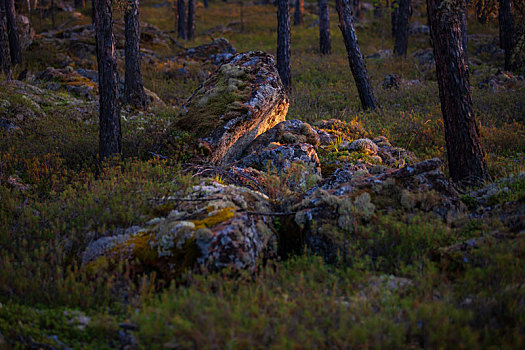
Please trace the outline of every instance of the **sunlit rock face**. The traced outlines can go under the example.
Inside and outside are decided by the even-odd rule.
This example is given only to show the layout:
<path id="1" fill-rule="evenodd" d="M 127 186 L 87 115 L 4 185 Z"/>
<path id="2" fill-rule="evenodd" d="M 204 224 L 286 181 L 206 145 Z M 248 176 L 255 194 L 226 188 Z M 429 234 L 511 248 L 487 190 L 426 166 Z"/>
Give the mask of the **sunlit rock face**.
<path id="1" fill-rule="evenodd" d="M 209 161 L 214 164 L 228 164 L 240 158 L 243 152 L 256 137 L 285 120 L 289 105 L 288 97 L 281 81 L 272 56 L 262 52 L 248 52 L 236 55 L 227 61 L 196 90 L 186 103 L 183 112 L 173 125 L 178 129 L 183 130 L 196 134 L 204 146 L 210 150 Z"/>

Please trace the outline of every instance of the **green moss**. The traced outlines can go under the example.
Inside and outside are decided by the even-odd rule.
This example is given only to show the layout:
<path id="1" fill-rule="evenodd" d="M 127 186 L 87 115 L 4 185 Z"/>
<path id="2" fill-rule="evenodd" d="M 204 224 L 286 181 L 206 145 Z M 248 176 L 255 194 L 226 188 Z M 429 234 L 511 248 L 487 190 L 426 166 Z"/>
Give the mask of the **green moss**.
<path id="1" fill-rule="evenodd" d="M 220 68 L 218 73 L 192 96 L 191 100 L 179 117 L 176 122 L 176 126 L 184 130 L 190 131 L 198 137 L 202 137 L 208 135 L 210 131 L 238 116 L 243 114 L 250 109 L 242 104 L 247 100 L 251 90 L 250 85 L 245 81 L 248 79 L 247 74 L 243 68 L 226 64 Z"/>

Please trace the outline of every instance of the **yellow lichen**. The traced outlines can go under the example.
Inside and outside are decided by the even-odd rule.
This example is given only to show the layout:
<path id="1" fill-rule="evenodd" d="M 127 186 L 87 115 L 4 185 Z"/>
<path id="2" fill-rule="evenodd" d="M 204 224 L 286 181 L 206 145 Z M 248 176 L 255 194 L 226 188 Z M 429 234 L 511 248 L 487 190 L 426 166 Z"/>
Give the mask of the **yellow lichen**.
<path id="1" fill-rule="evenodd" d="M 234 217 L 235 209 L 234 207 L 226 207 L 213 212 L 209 216 L 205 218 L 200 220 L 196 220 L 192 221 L 195 225 L 195 229 L 206 228 L 211 228 L 222 222 L 226 221 Z"/>

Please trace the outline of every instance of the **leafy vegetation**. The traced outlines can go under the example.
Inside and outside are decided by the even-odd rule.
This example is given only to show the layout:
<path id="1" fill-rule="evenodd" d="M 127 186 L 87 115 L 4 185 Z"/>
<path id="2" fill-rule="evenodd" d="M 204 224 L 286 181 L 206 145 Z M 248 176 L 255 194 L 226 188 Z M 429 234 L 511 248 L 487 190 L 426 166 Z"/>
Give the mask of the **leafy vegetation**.
<path id="1" fill-rule="evenodd" d="M 34 345 L 86 349 L 114 348 L 129 344 L 131 335 L 142 348 L 460 348 L 525 348 L 525 237 L 497 219 L 477 216 L 446 223 L 427 213 L 408 213 L 399 208 L 375 212 L 368 223 L 359 223 L 349 240 L 350 263 L 341 259 L 333 265 L 307 253 L 266 262 L 256 275 L 187 272 L 174 281 L 164 281 L 153 272 L 137 274 L 124 264 L 115 269 L 81 267 L 81 252 L 93 240 L 169 213 L 172 209 L 159 199 L 178 193 L 185 193 L 201 180 L 183 171 L 182 165 L 201 151 L 194 148 L 194 135 L 169 129 L 170 122 L 178 116 L 183 104 L 203 80 L 198 67 L 187 67 L 190 72 L 184 79 L 166 76 L 162 67 L 143 63 L 144 83 L 168 104 L 143 111 L 123 109 L 123 157 L 111 164 L 101 164 L 97 158 L 98 133 L 96 104 L 65 91 L 36 90 L 19 85 L 0 86 L 0 113 L 21 129 L 0 132 L 0 348 L 3 338 L 17 350 Z M 368 70 L 382 109 L 363 113 L 351 78 L 342 39 L 336 24 L 335 11 L 331 10 L 332 56 L 319 56 L 316 16 L 306 11 L 303 25 L 292 27 L 292 85 L 288 117 L 311 122 L 334 118 L 347 122 L 339 131 L 331 153 L 321 154 L 324 175 L 337 169 L 330 162 L 355 160 L 369 155 L 340 150 L 341 143 L 365 136 L 385 135 L 392 143 L 414 152 L 418 158 L 447 157 L 436 81 L 425 79 L 428 74 L 410 55 L 428 46 L 428 37 L 415 35 L 409 39 L 408 59 L 367 58 Z M 524 87 L 494 92 L 479 85 L 503 63 L 498 55 L 471 67 L 471 82 L 475 110 L 490 172 L 494 180 L 525 171 Z M 226 37 L 238 51 L 259 50 L 275 53 L 276 33 L 275 7 L 268 5 L 244 5 L 242 32 L 239 27 L 240 8 L 237 3 L 212 2 L 208 9 L 198 6 L 196 17 L 196 38 L 191 47 L 209 42 L 208 31 L 221 25 L 228 29 L 211 35 Z M 359 41 L 365 56 L 393 46 L 387 18 L 376 19 L 368 12 L 357 26 Z M 488 206 L 523 205 L 525 189 L 524 177 L 497 183 L 498 190 L 488 197 Z M 173 11 L 156 0 L 141 2 L 141 19 L 167 32 L 174 29 Z M 293 168 L 288 175 L 267 174 L 263 186 L 272 201 L 283 202 L 292 194 L 287 186 L 296 175 Z M 33 44 L 26 54 L 26 67 L 35 72 L 54 62 L 53 47 Z M 384 76 L 392 73 L 421 82 L 390 90 L 381 86 Z M 470 34 L 497 37 L 497 27 L 471 21 Z M 422 6 L 416 2 L 413 22 L 426 23 Z M 179 48 L 170 43 L 157 49 L 160 55 L 169 56 Z M 466 193 L 461 199 L 474 211 L 480 204 Z M 280 231 L 288 228 L 287 217 L 276 217 L 275 226 Z M 38 32 L 50 28 L 49 19 L 34 22 Z M 478 42 L 471 40 L 470 54 L 474 54 Z M 61 12 L 56 22 L 70 20 Z M 75 23 L 90 23 L 86 15 Z M 217 174 L 216 182 L 228 182 Z M 200 221 L 196 224 L 206 227 L 210 222 Z"/>

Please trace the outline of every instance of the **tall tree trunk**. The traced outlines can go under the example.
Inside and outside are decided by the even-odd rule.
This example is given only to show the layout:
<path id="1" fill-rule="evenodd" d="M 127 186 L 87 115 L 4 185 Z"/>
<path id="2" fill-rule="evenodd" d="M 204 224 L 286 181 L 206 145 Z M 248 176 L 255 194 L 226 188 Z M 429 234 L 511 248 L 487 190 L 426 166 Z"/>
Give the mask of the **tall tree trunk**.
<path id="1" fill-rule="evenodd" d="M 10 79 L 11 77 L 10 61 L 8 49 L 8 43 L 6 29 L 5 3 L 3 0 L 0 0 L 0 72 L 4 72 L 7 79 Z"/>
<path id="2" fill-rule="evenodd" d="M 5 6 L 7 29 L 9 43 L 11 62 L 13 65 L 22 63 L 22 53 L 21 48 L 17 26 L 16 18 L 16 14 L 14 0 L 5 0 Z"/>
<path id="3" fill-rule="evenodd" d="M 462 0 L 456 0 L 452 2 L 448 0 L 427 0 L 427 8 L 430 27 L 430 32 L 433 44 L 440 99 L 445 128 L 445 135 L 450 174 L 452 180 L 462 185 L 473 185 L 489 179 L 483 151 L 479 139 L 479 135 L 474 116 L 469 79 L 468 67 L 465 61 L 462 39 L 460 13 Z"/>
<path id="4" fill-rule="evenodd" d="M 125 102 L 136 107 L 144 107 L 146 104 L 146 96 L 144 91 L 141 71 L 140 52 L 139 14 L 139 0 L 127 0 L 127 4 L 124 17 L 125 23 Z"/>
<path id="5" fill-rule="evenodd" d="M 398 13 L 396 17 L 396 26 L 394 52 L 395 55 L 400 56 L 406 56 L 407 50 L 409 31 L 410 4 L 411 0 L 398 0 Z"/>
<path id="6" fill-rule="evenodd" d="M 462 42 L 462 46 L 464 51 L 465 59 L 466 64 L 468 65 L 469 58 L 468 55 L 468 43 L 467 22 L 468 14 L 467 1 L 465 0 L 461 0 L 461 9 L 460 16 L 461 24 Z"/>
<path id="7" fill-rule="evenodd" d="M 353 13 L 354 17 L 358 19 L 362 19 L 362 5 L 361 0 L 353 0 Z"/>
<path id="8" fill-rule="evenodd" d="M 277 13 L 278 21 L 278 26 L 277 30 L 278 34 L 277 51 L 277 66 L 280 77 L 283 84 L 286 89 L 289 90 L 291 86 L 290 56 L 291 35 L 290 26 L 290 14 L 288 0 L 278 0 L 278 9 Z"/>
<path id="9" fill-rule="evenodd" d="M 93 0 L 93 15 L 95 31 L 99 82 L 99 108 L 100 112 L 99 119 L 99 155 L 101 160 L 109 158 L 121 152 L 121 134 L 120 107 L 118 101 L 118 79 L 117 62 L 115 54 L 115 41 L 113 33 L 112 16 L 112 0 Z"/>
<path id="10" fill-rule="evenodd" d="M 342 33 L 348 57 L 350 68 L 355 81 L 363 109 L 372 109 L 379 107 L 378 103 L 374 95 L 372 87 L 370 83 L 363 56 L 359 48 L 356 33 L 352 21 L 352 12 L 350 4 L 350 0 L 336 0 L 336 6 L 339 18 L 339 27 Z"/>
<path id="11" fill-rule="evenodd" d="M 294 21 L 294 25 L 299 25 L 303 23 L 304 5 L 304 0 L 296 0 L 295 4 Z"/>
<path id="12" fill-rule="evenodd" d="M 82 8 L 86 5 L 85 4 L 84 0 L 74 0 L 74 4 L 75 8 Z"/>
<path id="13" fill-rule="evenodd" d="M 208 0 L 204 0 L 204 8 L 208 8 L 209 6 L 209 1 Z"/>
<path id="14" fill-rule="evenodd" d="M 398 23 L 397 19 L 399 12 L 399 1 L 401 0 L 393 0 L 391 4 L 391 21 L 392 37 L 394 37 L 395 38 L 397 30 L 397 23 Z"/>
<path id="15" fill-rule="evenodd" d="M 187 39 L 190 40 L 194 38 L 195 30 L 195 0 L 188 0 L 188 6 L 187 27 Z"/>
<path id="16" fill-rule="evenodd" d="M 185 0 L 177 0 L 177 8 L 178 30 L 178 37 L 184 40 L 187 40 L 187 30 L 186 15 Z"/>
<path id="17" fill-rule="evenodd" d="M 376 0 L 374 3 L 374 9 L 373 14 L 374 12 L 374 18 L 378 19 L 382 18 L 382 14 L 383 6 L 379 0 Z"/>
<path id="18" fill-rule="evenodd" d="M 514 22 L 513 17 L 511 11 L 512 4 L 511 0 L 499 0 L 499 16 L 500 42 L 500 46 L 504 51 L 505 60 L 504 65 L 504 69 L 509 71 L 514 69 L 515 67 L 512 61 L 512 55 L 514 47 Z"/>
<path id="19" fill-rule="evenodd" d="M 321 54 L 331 54 L 331 43 L 330 28 L 329 15 L 328 4 L 328 0 L 319 0 L 319 20 L 320 42 L 320 50 Z"/>

